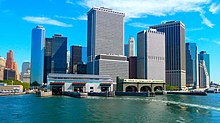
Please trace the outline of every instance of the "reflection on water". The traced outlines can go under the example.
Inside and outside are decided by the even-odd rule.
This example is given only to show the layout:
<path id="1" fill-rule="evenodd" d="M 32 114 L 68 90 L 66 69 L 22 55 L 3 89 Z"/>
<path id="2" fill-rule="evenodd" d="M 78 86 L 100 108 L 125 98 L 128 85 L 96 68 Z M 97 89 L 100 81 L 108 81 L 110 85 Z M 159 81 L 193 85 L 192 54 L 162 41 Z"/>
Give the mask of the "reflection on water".
<path id="1" fill-rule="evenodd" d="M 81 99 L 63 96 L 56 96 L 43 98 L 35 97 L 35 95 L 10 96 L 6 97 L 0 97 L 0 102 L 1 106 L 0 111 L 0 121 L 3 122 L 66 122 L 131 122 L 180 122 L 218 122 L 220 119 L 220 105 L 219 101 L 220 97 L 220 94 L 211 94 L 207 96 L 197 96 L 175 95 L 162 96 L 150 97 L 108 97 L 89 97 L 86 99 Z"/>

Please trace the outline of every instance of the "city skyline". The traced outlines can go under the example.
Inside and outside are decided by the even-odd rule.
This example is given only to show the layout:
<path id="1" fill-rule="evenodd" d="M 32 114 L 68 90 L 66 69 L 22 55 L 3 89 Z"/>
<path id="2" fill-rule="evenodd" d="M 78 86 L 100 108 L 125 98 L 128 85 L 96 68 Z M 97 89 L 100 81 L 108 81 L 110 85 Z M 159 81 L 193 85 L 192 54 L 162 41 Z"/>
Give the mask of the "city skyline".
<path id="1" fill-rule="evenodd" d="M 71 0 L 66 1 L 40 0 L 36 2 L 34 1 L 25 1 L 29 6 L 22 5 L 21 2 L 17 1 L 12 2 L 4 0 L 0 2 L 2 23 L 6 23 L 3 27 L 5 30 L 1 33 L 2 39 L 0 56 L 6 57 L 6 51 L 13 50 L 15 54 L 15 61 L 17 61 L 19 67 L 19 71 L 21 71 L 21 66 L 24 61 L 30 61 L 31 43 L 31 29 L 39 24 L 43 25 L 47 30 L 46 37 L 51 37 L 54 33 L 62 34 L 66 37 L 68 37 L 68 51 L 71 45 L 79 45 L 86 46 L 87 33 L 86 28 L 86 12 L 94 6 L 102 6 L 125 12 L 125 30 L 124 39 L 126 44 L 130 34 L 134 35 L 136 40 L 136 33 L 150 26 L 157 24 L 165 20 L 174 20 L 183 21 L 186 26 L 186 42 L 193 42 L 197 43 L 199 52 L 205 50 L 210 54 L 211 78 L 214 82 L 219 82 L 219 78 L 218 71 L 220 68 L 218 64 L 219 59 L 217 56 L 220 48 L 219 41 L 220 34 L 216 33 L 219 26 L 217 20 L 219 17 L 219 3 L 215 0 L 210 1 L 208 0 L 201 0 L 200 2 L 173 2 L 178 4 L 173 6 L 167 6 L 172 10 L 165 10 L 162 6 L 162 10 L 155 10 L 147 5 L 148 9 L 138 10 L 133 13 L 131 12 L 140 7 L 140 1 L 135 2 L 131 2 L 133 9 L 127 9 L 122 3 L 120 8 L 113 4 L 116 2 L 109 3 L 106 1 L 92 1 L 94 0 L 76 2 Z M 53 9 L 46 11 L 43 9 L 50 5 L 59 6 L 67 11 L 65 12 L 59 10 Z M 183 3 L 186 8 L 182 7 L 175 9 L 175 7 L 182 6 L 178 3 Z M 196 17 L 191 21 L 187 19 L 191 17 Z M 147 1 L 142 4 L 146 5 Z M 36 8 L 32 7 L 36 4 Z M 42 4 L 42 6 L 38 6 L 38 5 Z M 160 7 L 158 4 L 156 7 Z M 70 11 L 75 10 L 77 11 Z"/>

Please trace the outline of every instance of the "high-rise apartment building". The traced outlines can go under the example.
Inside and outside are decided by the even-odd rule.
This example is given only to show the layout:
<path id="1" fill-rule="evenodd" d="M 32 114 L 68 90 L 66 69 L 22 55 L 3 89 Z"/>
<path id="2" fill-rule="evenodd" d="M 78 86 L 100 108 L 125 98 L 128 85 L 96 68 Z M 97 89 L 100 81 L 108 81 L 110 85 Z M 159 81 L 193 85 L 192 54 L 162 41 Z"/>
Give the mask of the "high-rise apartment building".
<path id="1" fill-rule="evenodd" d="M 196 43 L 186 43 L 186 84 L 188 87 L 192 87 L 197 88 L 199 87 L 198 76 L 199 78 L 198 65 L 198 49 Z"/>
<path id="2" fill-rule="evenodd" d="M 185 45 L 185 25 L 180 21 L 170 21 L 158 25 L 152 26 L 149 28 L 157 29 L 157 31 L 166 33 L 165 34 L 165 48 L 166 70 L 166 82 L 168 85 L 175 86 L 179 87 L 179 89 L 187 87 L 186 86 L 186 64 Z"/>
<path id="3" fill-rule="evenodd" d="M 139 32 L 137 35 L 137 78 L 140 79 L 161 80 L 165 81 L 165 33 L 161 32 L 159 32 L 155 29 L 148 29 L 150 30 Z"/>
<path id="4" fill-rule="evenodd" d="M 201 51 L 199 55 L 198 54 L 199 60 L 199 85 L 200 83 L 199 87 L 204 88 L 208 88 L 210 84 L 210 55 L 205 52 L 207 51 Z"/>
<path id="5" fill-rule="evenodd" d="M 44 64 L 44 51 L 45 35 L 45 28 L 42 26 L 37 26 L 36 28 L 32 29 L 32 39 L 31 56 L 31 83 L 36 82 L 38 82 L 40 84 L 44 83 L 43 82 Z"/>
<path id="6" fill-rule="evenodd" d="M 88 70 L 87 72 L 90 74 L 94 74 L 95 72 L 95 63 L 94 61 L 97 55 L 103 54 L 124 55 L 124 18 L 125 14 L 123 13 L 114 11 L 111 9 L 100 7 L 102 8 L 93 8 L 87 13 L 88 17 L 88 21 L 87 46 L 87 57 L 88 62 L 87 66 Z"/>
<path id="7" fill-rule="evenodd" d="M 44 79 L 45 83 L 47 79 L 47 74 L 50 73 L 66 73 L 67 67 L 67 37 L 62 37 L 62 35 L 58 34 L 53 34 L 55 35 L 51 38 L 46 38 L 45 44 L 44 59 Z"/>

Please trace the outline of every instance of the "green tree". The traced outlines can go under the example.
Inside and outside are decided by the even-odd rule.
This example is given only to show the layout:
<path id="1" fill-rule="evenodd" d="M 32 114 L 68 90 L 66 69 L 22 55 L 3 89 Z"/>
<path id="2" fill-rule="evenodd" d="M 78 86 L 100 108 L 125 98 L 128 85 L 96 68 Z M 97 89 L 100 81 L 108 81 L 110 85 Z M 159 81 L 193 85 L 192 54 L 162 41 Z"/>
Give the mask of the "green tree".
<path id="1" fill-rule="evenodd" d="M 37 81 L 33 81 L 35 82 L 31 83 L 31 86 L 40 86 L 40 85 Z"/>
<path id="2" fill-rule="evenodd" d="M 173 91 L 177 91 L 179 89 L 177 88 L 179 87 L 175 86 L 166 85 L 166 90 Z"/>
<path id="3" fill-rule="evenodd" d="M 24 90 L 28 90 L 30 88 L 30 84 L 26 82 L 22 82 L 17 80 L 0 80 L 0 83 L 6 83 L 8 85 L 22 85 Z"/>

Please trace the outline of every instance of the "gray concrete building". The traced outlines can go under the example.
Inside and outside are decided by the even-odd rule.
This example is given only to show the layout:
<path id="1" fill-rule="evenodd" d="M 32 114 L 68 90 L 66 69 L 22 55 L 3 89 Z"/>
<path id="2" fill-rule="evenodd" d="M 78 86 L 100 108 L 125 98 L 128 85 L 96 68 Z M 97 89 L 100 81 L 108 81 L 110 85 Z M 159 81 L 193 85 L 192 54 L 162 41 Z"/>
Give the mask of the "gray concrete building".
<path id="1" fill-rule="evenodd" d="M 165 81 L 165 33 L 161 32 L 159 32 L 155 29 L 148 29 L 150 30 L 139 32 L 137 35 L 137 78 L 140 79 L 159 80 Z"/>
<path id="2" fill-rule="evenodd" d="M 165 60 L 166 66 L 166 82 L 168 85 L 175 86 L 179 87 L 179 89 L 184 89 L 186 86 L 186 68 L 185 41 L 185 25 L 180 21 L 170 21 L 157 25 L 149 27 L 158 30 L 156 31 L 165 32 L 165 48 L 166 62 Z"/>
<path id="3" fill-rule="evenodd" d="M 110 76 L 114 82 L 116 82 L 116 78 L 118 77 L 124 79 L 125 79 L 129 78 L 129 74 L 128 70 L 129 68 L 129 64 L 127 60 L 127 58 L 126 56 L 110 55 L 101 54 L 101 55 L 96 56 L 95 63 L 95 74 L 98 75 L 110 75 Z"/>
<path id="4" fill-rule="evenodd" d="M 86 71 L 90 74 L 94 74 L 94 61 L 96 56 L 102 54 L 124 55 L 124 18 L 125 14 L 121 12 L 116 12 L 111 9 L 100 7 L 102 8 L 93 8 L 87 13 L 88 17 L 88 22 L 87 45 L 87 53 L 88 67 L 88 71 Z"/>

